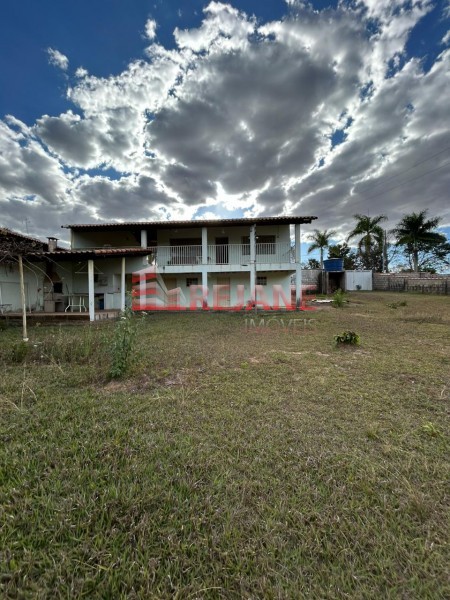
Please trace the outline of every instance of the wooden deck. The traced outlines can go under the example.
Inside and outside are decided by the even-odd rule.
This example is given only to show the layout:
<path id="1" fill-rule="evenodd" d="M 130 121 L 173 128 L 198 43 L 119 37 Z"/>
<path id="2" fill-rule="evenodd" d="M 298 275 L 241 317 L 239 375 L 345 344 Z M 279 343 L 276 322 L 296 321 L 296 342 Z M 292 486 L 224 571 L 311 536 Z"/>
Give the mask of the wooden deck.
<path id="1" fill-rule="evenodd" d="M 32 312 L 27 312 L 27 322 L 34 323 L 49 323 L 66 322 L 89 321 L 89 312 L 54 312 L 34 311 Z M 111 319 L 116 319 L 121 311 L 115 309 L 111 309 L 109 310 L 105 310 L 95 311 L 95 320 L 97 321 Z M 5 312 L 4 314 L 0 314 L 0 320 L 7 321 L 15 321 L 22 320 L 22 312 Z"/>

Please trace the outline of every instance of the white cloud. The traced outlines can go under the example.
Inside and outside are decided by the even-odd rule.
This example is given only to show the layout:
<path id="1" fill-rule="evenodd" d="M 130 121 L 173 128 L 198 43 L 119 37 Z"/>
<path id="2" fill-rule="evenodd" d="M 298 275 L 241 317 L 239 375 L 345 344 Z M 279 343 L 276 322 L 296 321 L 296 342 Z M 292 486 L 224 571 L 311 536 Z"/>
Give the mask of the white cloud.
<path id="1" fill-rule="evenodd" d="M 47 51 L 49 58 L 49 63 L 65 71 L 69 65 L 69 61 L 67 57 L 56 49 L 48 48 Z"/>
<path id="2" fill-rule="evenodd" d="M 150 40 L 153 40 L 156 36 L 157 22 L 153 19 L 149 18 L 146 23 L 145 26 L 145 33 L 146 37 Z"/>
<path id="3" fill-rule="evenodd" d="M 292 212 L 318 215 L 320 226 L 349 230 L 354 212 L 387 213 L 394 224 L 403 212 L 429 207 L 432 213 L 444 216 L 444 224 L 450 224 L 447 194 L 450 182 L 445 162 L 449 160 L 448 95 L 449 50 L 444 50 L 425 74 L 418 59 L 409 59 L 404 48 L 411 30 L 431 7 L 429 0 L 406 2 L 363 0 L 352 7 L 348 4 L 321 13 L 300 2 L 289 1 L 289 13 L 284 19 L 262 24 L 228 4 L 213 1 L 206 7 L 200 28 L 174 31 L 176 47 L 170 50 L 154 42 L 146 50 L 146 59 L 130 63 L 121 73 L 105 78 L 94 76 L 80 67 L 67 95 L 75 107 L 57 116 L 43 115 L 31 128 L 10 115 L 0 127 L 0 208 L 11 226 L 29 207 L 41 229 L 55 222 L 124 219 L 191 218 L 202 206 L 209 216 L 228 210 L 240 210 L 246 215 L 259 214 L 272 215 Z M 331 142 L 345 130 L 346 140 L 338 146 Z M 145 32 L 153 40 L 156 25 Z"/>

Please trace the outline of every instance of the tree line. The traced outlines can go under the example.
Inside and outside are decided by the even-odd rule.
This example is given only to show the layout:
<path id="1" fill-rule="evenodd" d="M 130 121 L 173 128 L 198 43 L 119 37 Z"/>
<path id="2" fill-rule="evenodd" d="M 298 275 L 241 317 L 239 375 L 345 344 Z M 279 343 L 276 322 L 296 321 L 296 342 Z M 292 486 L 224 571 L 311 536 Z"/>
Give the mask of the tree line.
<path id="1" fill-rule="evenodd" d="M 331 244 L 332 238 L 337 234 L 336 230 L 321 230 L 315 229 L 309 237 L 311 244 L 307 253 L 320 250 L 320 262 L 314 259 L 309 259 L 307 268 L 323 268 L 324 251 L 328 250 L 328 258 L 342 258 L 344 262 L 344 268 L 350 270 L 366 269 L 378 272 L 389 272 L 389 265 L 395 260 L 402 270 L 416 272 L 423 271 L 434 272 L 450 265 L 450 245 L 446 236 L 436 231 L 442 217 L 428 218 L 428 211 L 425 210 L 404 215 L 394 228 L 388 231 L 380 225 L 388 219 L 384 214 L 373 217 L 367 215 L 355 214 L 354 218 L 356 222 L 354 227 L 348 235 L 345 242 L 338 244 Z M 357 242 L 356 250 L 352 249 L 347 242 L 356 238 Z"/>

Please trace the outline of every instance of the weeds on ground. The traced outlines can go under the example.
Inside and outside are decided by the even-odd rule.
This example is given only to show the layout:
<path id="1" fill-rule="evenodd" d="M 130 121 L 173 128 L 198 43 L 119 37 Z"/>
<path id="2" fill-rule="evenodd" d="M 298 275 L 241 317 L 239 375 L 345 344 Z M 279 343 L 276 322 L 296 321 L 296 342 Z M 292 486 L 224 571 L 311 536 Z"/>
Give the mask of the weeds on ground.
<path id="1" fill-rule="evenodd" d="M 338 308 L 342 308 L 347 301 L 346 296 L 346 295 L 341 289 L 337 289 L 333 295 L 332 304 L 333 307 Z"/>
<path id="2" fill-rule="evenodd" d="M 407 306 L 407 302 L 405 301 L 399 301 L 397 302 L 388 303 L 387 306 L 388 307 L 394 309 L 396 309 L 400 307 L 404 307 Z"/>
<path id="3" fill-rule="evenodd" d="M 116 323 L 114 329 L 111 353 L 112 355 L 112 363 L 109 372 L 109 376 L 113 379 L 117 379 L 123 377 L 128 368 L 131 355 L 136 337 L 136 320 L 131 309 L 127 307 Z"/>
<path id="4" fill-rule="evenodd" d="M 356 333 L 352 331 L 345 331 L 340 334 L 334 336 L 334 338 L 336 345 L 359 345 L 360 341 L 360 336 Z"/>

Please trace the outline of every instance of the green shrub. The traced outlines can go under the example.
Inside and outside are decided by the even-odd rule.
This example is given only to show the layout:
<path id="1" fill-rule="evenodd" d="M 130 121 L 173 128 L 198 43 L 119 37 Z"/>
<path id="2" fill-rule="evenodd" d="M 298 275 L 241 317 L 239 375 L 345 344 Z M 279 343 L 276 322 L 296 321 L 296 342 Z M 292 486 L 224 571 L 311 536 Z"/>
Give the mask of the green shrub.
<path id="1" fill-rule="evenodd" d="M 112 353 L 112 362 L 109 375 L 112 379 L 117 379 L 122 377 L 128 369 L 129 361 L 133 348 L 136 336 L 136 324 L 132 310 L 127 307 L 116 323 L 113 336 Z"/>
<path id="2" fill-rule="evenodd" d="M 346 301 L 346 296 L 344 292 L 340 289 L 338 289 L 333 295 L 332 306 L 339 308 L 343 307 Z"/>
<path id="3" fill-rule="evenodd" d="M 336 345 L 358 345 L 360 342 L 360 336 L 356 333 L 352 331 L 345 331 L 340 334 L 334 336 L 334 338 Z"/>
<path id="4" fill-rule="evenodd" d="M 16 363 L 23 363 L 28 355 L 30 348 L 29 344 L 23 341 L 21 341 L 14 344 L 11 349 L 11 362 Z"/>
<path id="5" fill-rule="evenodd" d="M 405 301 L 400 301 L 398 302 L 389 303 L 386 305 L 390 308 L 397 309 L 397 308 L 407 306 L 407 302 Z"/>

